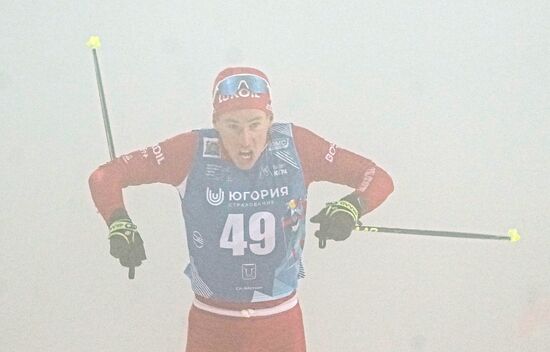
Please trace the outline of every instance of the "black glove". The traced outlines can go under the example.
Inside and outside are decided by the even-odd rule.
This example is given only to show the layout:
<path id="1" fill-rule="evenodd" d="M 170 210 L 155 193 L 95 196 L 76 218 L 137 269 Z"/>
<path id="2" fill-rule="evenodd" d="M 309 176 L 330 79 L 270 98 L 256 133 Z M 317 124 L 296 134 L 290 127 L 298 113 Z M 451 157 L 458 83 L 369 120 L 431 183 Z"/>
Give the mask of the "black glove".
<path id="1" fill-rule="evenodd" d="M 319 230 L 315 232 L 315 236 L 319 238 L 319 244 L 320 248 L 324 248 L 326 244 L 326 240 L 329 239 L 337 241 L 342 241 L 348 238 L 357 225 L 359 225 L 359 219 L 361 207 L 357 196 L 353 193 L 336 202 L 327 203 L 325 207 L 316 215 L 310 219 L 311 222 L 320 224 Z"/>
<path id="2" fill-rule="evenodd" d="M 146 259 L 143 241 L 140 236 L 136 225 L 128 218 L 123 218 L 113 221 L 109 227 L 110 253 L 113 257 L 119 259 L 121 265 L 125 267 L 133 268 L 141 265 L 142 261 Z"/>

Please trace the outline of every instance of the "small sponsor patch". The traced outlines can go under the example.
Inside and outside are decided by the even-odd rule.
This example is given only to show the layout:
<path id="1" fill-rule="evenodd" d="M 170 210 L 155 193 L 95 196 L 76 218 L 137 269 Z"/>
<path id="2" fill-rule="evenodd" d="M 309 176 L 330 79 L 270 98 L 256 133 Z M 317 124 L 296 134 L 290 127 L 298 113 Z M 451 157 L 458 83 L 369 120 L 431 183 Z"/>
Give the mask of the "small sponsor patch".
<path id="1" fill-rule="evenodd" d="M 203 157 L 212 158 L 220 158 L 221 156 L 220 147 L 218 138 L 214 138 L 204 137 L 203 140 Z"/>
<path id="2" fill-rule="evenodd" d="M 288 148 L 289 144 L 289 138 L 276 138 L 272 139 L 269 146 L 269 150 L 279 150 Z"/>
<path id="3" fill-rule="evenodd" d="M 336 153 L 336 144 L 332 143 L 334 144 L 331 144 L 326 155 L 325 154 L 325 158 L 328 162 L 332 163 L 334 161 L 334 157 Z"/>
<path id="4" fill-rule="evenodd" d="M 198 249 L 203 248 L 205 243 L 204 240 L 203 236 L 197 231 L 193 231 L 192 235 L 193 243 Z"/>
<path id="5" fill-rule="evenodd" d="M 131 154 L 127 154 L 122 156 L 122 160 L 126 163 L 128 163 L 133 157 L 133 155 Z"/>
<path id="6" fill-rule="evenodd" d="M 224 174 L 222 166 L 215 164 L 206 164 L 205 169 L 205 176 L 212 179 L 219 180 L 223 179 Z"/>
<path id="7" fill-rule="evenodd" d="M 154 153 L 156 160 L 156 161 L 159 166 L 165 158 L 165 157 L 161 148 L 159 144 L 152 146 L 153 155 Z"/>
<path id="8" fill-rule="evenodd" d="M 245 280 L 252 280 L 256 279 L 256 264 L 242 264 L 242 279 Z"/>
<path id="9" fill-rule="evenodd" d="M 264 166 L 260 168 L 259 177 L 262 178 L 273 176 L 273 175 L 269 166 Z"/>
<path id="10" fill-rule="evenodd" d="M 275 176 L 279 176 L 288 174 L 288 170 L 286 169 L 277 169 L 279 170 L 274 170 L 273 175 Z"/>
<path id="11" fill-rule="evenodd" d="M 376 171 L 376 167 L 369 167 L 365 172 L 361 183 L 357 189 L 361 192 L 365 191 L 368 187 L 372 181 L 374 177 Z"/>

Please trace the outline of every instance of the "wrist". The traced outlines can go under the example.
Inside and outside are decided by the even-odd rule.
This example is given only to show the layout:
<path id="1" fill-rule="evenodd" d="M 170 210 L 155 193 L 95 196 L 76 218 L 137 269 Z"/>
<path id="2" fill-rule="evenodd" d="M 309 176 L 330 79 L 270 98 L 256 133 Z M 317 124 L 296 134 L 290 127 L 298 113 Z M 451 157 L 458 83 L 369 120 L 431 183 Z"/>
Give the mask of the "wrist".
<path id="1" fill-rule="evenodd" d="M 137 226 L 129 219 L 121 219 L 114 221 L 109 227 L 109 229 L 111 233 L 116 231 L 127 230 L 132 230 L 132 231 L 137 229 Z"/>
<path id="2" fill-rule="evenodd" d="M 362 215 L 363 213 L 363 209 L 360 198 L 358 196 L 355 192 L 353 192 L 348 195 L 342 198 L 341 198 L 339 202 L 343 202 L 342 204 L 348 209 L 352 212 L 353 216 L 356 221 L 357 222 Z"/>
<path id="3" fill-rule="evenodd" d="M 125 208 L 119 208 L 114 211 L 107 222 L 107 224 L 109 227 L 115 222 L 119 220 L 126 219 L 131 221 L 131 220 Z"/>

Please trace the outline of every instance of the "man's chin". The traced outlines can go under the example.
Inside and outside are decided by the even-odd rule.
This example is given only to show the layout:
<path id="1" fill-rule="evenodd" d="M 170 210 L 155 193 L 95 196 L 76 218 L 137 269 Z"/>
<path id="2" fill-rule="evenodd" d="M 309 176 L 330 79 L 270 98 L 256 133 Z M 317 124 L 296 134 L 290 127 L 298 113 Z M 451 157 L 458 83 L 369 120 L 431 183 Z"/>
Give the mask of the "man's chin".
<path id="1" fill-rule="evenodd" d="M 235 164 L 239 169 L 244 170 L 248 170 L 252 168 L 254 164 L 253 162 L 247 163 L 246 164 L 241 162 L 242 163 L 235 163 Z"/>
<path id="2" fill-rule="evenodd" d="M 238 157 L 232 160 L 236 167 L 243 170 L 247 170 L 251 169 L 254 165 L 256 160 L 252 157 L 249 159 L 245 159 L 239 156 Z"/>

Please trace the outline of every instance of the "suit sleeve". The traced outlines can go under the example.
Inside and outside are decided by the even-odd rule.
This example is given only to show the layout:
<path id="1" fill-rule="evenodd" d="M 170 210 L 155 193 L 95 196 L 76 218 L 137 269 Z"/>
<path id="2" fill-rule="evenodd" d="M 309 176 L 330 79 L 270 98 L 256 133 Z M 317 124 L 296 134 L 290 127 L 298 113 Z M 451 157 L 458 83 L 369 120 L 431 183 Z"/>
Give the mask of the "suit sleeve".
<path id="1" fill-rule="evenodd" d="M 369 159 L 337 146 L 333 143 L 329 142 L 307 129 L 293 125 L 293 132 L 297 149 L 303 168 L 306 186 L 312 182 L 321 181 L 326 181 L 348 186 L 354 189 L 360 199 L 362 206 L 362 215 L 375 209 L 385 200 L 394 189 L 393 182 L 388 173 Z"/>
<path id="2" fill-rule="evenodd" d="M 164 183 L 176 186 L 182 183 L 187 176 L 197 147 L 198 135 L 194 132 L 186 132 L 153 146 L 121 156 L 101 166 L 94 171 L 89 178 L 89 186 L 93 200 L 99 212 L 107 223 L 115 211 L 125 209 L 123 198 L 122 189 L 130 186 L 155 183 Z"/>

